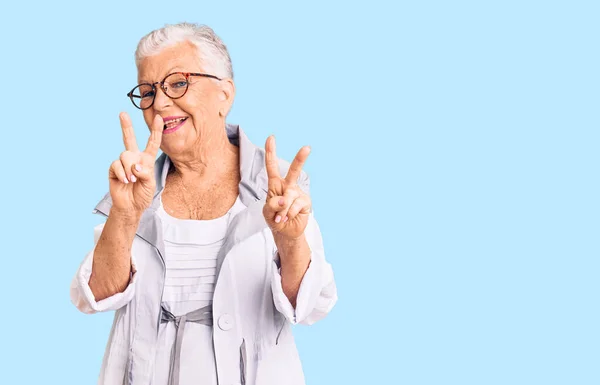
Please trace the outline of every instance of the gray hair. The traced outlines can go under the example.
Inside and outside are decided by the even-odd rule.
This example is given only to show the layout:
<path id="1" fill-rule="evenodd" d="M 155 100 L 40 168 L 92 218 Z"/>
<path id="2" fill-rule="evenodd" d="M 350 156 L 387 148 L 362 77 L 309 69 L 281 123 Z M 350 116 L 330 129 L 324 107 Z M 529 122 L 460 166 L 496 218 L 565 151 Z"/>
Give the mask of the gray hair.
<path id="1" fill-rule="evenodd" d="M 180 23 L 171 25 L 167 24 L 162 28 L 152 31 L 141 39 L 137 47 L 135 54 L 135 60 L 138 67 L 144 58 L 158 54 L 164 49 L 181 42 L 188 41 L 196 46 L 200 60 L 203 66 L 203 70 L 220 78 L 233 78 L 233 70 L 230 56 L 226 46 L 210 27 L 193 23 Z"/>

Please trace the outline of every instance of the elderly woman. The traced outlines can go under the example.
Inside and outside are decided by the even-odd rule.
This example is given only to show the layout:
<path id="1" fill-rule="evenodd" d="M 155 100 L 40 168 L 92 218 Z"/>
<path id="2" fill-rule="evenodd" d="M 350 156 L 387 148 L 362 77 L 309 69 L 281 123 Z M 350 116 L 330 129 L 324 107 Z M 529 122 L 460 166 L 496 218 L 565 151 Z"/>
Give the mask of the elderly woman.
<path id="1" fill-rule="evenodd" d="M 336 303 L 337 295 L 331 266 L 325 260 L 320 232 L 312 212 L 308 177 L 301 169 L 311 149 L 302 147 L 291 164 L 277 159 L 274 138 L 268 137 L 264 150 L 252 144 L 239 126 L 226 124 L 226 118 L 234 100 L 235 88 L 230 58 L 226 47 L 209 27 L 185 23 L 163 27 L 142 38 L 135 53 L 139 84 L 127 94 L 140 110 L 150 130 L 150 137 L 145 150 L 138 147 L 129 117 L 124 112 L 120 116 L 125 151 L 109 168 L 109 192 L 97 205 L 94 212 L 106 217 L 106 222 L 95 229 L 95 247 L 84 259 L 71 284 L 71 300 L 84 314 L 116 310 L 99 378 L 99 384 L 173 385 L 304 384 L 304 377 L 291 329 L 292 323 L 312 324 L 326 315 Z M 156 159 L 159 148 L 164 152 Z"/>

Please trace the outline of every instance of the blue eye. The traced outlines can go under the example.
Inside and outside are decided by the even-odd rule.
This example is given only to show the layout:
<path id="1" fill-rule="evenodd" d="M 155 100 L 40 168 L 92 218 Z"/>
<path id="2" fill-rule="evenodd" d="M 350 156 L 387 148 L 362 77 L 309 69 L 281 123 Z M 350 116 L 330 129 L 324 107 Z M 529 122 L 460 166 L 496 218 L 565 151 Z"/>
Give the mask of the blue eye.
<path id="1" fill-rule="evenodd" d="M 141 97 L 144 98 L 153 98 L 154 96 L 154 91 L 148 91 L 143 93 L 142 93 Z"/>
<path id="2" fill-rule="evenodd" d="M 187 82 L 185 81 L 179 81 L 171 83 L 171 87 L 175 89 L 180 88 L 185 88 L 187 86 Z"/>

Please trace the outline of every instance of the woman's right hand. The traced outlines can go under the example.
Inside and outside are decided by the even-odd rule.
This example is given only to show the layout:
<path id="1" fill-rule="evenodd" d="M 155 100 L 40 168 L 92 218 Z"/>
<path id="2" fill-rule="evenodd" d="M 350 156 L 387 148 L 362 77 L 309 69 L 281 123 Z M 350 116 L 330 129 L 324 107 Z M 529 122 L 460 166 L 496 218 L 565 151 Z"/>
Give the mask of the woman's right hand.
<path id="1" fill-rule="evenodd" d="M 136 142 L 135 135 L 130 118 L 127 113 L 123 112 L 119 115 L 125 149 L 117 160 L 112 163 L 109 170 L 109 182 L 110 194 L 113 202 L 111 212 L 117 211 L 126 215 L 141 216 L 145 209 L 149 207 L 153 199 L 156 186 L 154 167 L 157 153 L 161 143 L 164 124 L 162 117 L 156 115 L 152 124 L 150 136 L 144 152 L 139 150 Z"/>

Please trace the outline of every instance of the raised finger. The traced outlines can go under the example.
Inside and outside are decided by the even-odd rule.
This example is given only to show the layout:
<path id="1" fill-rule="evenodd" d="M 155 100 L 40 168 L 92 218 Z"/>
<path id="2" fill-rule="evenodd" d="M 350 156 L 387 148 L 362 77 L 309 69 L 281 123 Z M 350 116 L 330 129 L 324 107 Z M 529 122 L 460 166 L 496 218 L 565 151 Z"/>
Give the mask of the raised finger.
<path id="1" fill-rule="evenodd" d="M 115 160 L 111 165 L 109 169 L 109 178 L 118 180 L 124 183 L 124 184 L 128 184 L 130 180 L 128 180 L 122 164 L 120 160 Z"/>
<path id="2" fill-rule="evenodd" d="M 301 172 L 302 172 L 302 168 L 312 149 L 308 146 L 303 146 L 298 152 L 289 168 L 288 172 L 285 179 L 288 184 L 295 184 L 300 176 Z"/>
<path id="3" fill-rule="evenodd" d="M 129 116 L 126 112 L 122 112 L 119 116 L 122 130 L 124 146 L 127 151 L 139 151 L 136 140 L 134 130 L 132 126 L 131 120 Z"/>
<path id="4" fill-rule="evenodd" d="M 267 175 L 269 179 L 276 178 L 280 177 L 278 163 L 276 154 L 276 150 L 275 137 L 272 135 L 267 138 L 265 146 L 266 160 L 265 159 Z"/>
<path id="5" fill-rule="evenodd" d="M 146 148 L 144 152 L 154 157 L 155 158 L 157 154 L 161 144 L 164 125 L 164 122 L 161 116 L 157 114 L 155 117 L 151 126 L 151 130 L 150 135 Z"/>

